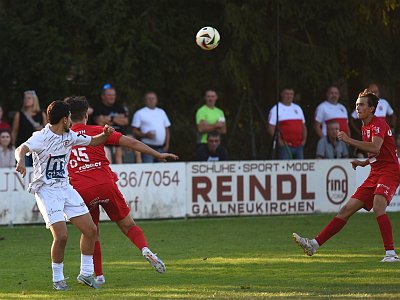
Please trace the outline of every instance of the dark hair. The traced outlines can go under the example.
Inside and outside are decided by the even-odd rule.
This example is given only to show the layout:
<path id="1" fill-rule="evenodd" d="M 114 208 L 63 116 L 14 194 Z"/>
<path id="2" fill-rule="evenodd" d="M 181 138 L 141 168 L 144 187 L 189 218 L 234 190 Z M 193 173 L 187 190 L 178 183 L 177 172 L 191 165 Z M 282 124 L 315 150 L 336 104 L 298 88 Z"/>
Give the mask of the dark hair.
<path id="1" fill-rule="evenodd" d="M 11 131 L 9 130 L 0 130 L 0 135 L 4 133 L 8 133 L 10 137 L 10 140 L 11 138 Z M 11 139 L 10 141 L 10 142 L 8 146 L 7 147 L 8 149 L 12 149 L 13 147 L 12 143 L 11 143 Z"/>
<path id="2" fill-rule="evenodd" d="M 47 112 L 48 122 L 52 125 L 54 125 L 58 123 L 62 118 L 67 117 L 68 117 L 70 113 L 69 106 L 67 103 L 61 100 L 57 100 L 50 103 L 50 104 L 47 108 Z"/>
<path id="3" fill-rule="evenodd" d="M 379 101 L 379 99 L 371 90 L 367 89 L 363 90 L 365 91 L 359 93 L 358 98 L 360 98 L 364 97 L 368 99 L 368 106 L 371 107 L 373 106 L 374 107 L 374 111 L 373 112 L 374 114 Z"/>
<path id="4" fill-rule="evenodd" d="M 203 95 L 203 99 L 205 97 L 207 92 L 214 92 L 217 96 L 218 98 L 218 94 L 216 90 L 217 89 L 209 88 L 211 89 L 207 89 L 204 91 L 202 97 Z"/>
<path id="5" fill-rule="evenodd" d="M 84 119 L 89 107 L 89 104 L 85 96 L 71 96 L 64 99 L 64 100 L 69 106 L 69 107 L 71 114 L 71 120 L 75 122 L 81 121 Z"/>
<path id="6" fill-rule="evenodd" d="M 220 133 L 216 131 L 212 131 L 208 133 L 207 138 L 208 139 L 210 137 L 216 137 L 220 138 Z"/>

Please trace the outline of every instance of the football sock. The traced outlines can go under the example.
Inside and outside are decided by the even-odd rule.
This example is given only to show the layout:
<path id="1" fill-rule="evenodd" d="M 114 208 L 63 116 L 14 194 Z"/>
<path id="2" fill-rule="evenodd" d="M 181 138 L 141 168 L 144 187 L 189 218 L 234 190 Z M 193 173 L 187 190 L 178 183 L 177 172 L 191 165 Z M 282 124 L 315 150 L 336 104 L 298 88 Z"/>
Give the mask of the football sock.
<path id="1" fill-rule="evenodd" d="M 97 276 L 103 275 L 102 266 L 102 257 L 101 246 L 99 241 L 96 241 L 95 244 L 93 256 L 94 267 L 94 271 Z"/>
<path id="2" fill-rule="evenodd" d="M 52 262 L 52 268 L 53 278 L 53 282 L 57 282 L 63 280 L 64 280 L 63 267 L 63 262 L 59 263 L 56 263 Z"/>
<path id="3" fill-rule="evenodd" d="M 321 246 L 328 240 L 333 236 L 336 234 L 345 226 L 347 222 L 344 220 L 340 218 L 336 217 L 334 217 L 323 230 L 319 233 L 315 239 L 319 245 L 320 246 Z"/>
<path id="4" fill-rule="evenodd" d="M 387 250 L 386 253 L 386 255 L 395 256 L 396 254 L 397 253 L 393 250 Z"/>
<path id="5" fill-rule="evenodd" d="M 127 234 L 127 236 L 132 242 L 139 250 L 142 250 L 143 248 L 148 246 L 146 240 L 146 239 L 142 230 L 139 226 L 135 225 L 136 226 L 131 227 Z"/>
<path id="6" fill-rule="evenodd" d="M 392 226 L 390 220 L 386 214 L 384 214 L 377 217 L 377 220 L 381 234 L 384 245 L 385 250 L 394 250 L 394 244 L 392 234 Z"/>
<path id="7" fill-rule="evenodd" d="M 84 276 L 92 276 L 94 272 L 93 257 L 92 255 L 87 255 L 81 254 L 81 263 L 80 274 Z"/>
<path id="8" fill-rule="evenodd" d="M 312 239 L 311 241 L 310 239 L 310 242 L 312 245 L 314 249 L 318 249 L 319 247 L 319 245 L 316 239 Z"/>

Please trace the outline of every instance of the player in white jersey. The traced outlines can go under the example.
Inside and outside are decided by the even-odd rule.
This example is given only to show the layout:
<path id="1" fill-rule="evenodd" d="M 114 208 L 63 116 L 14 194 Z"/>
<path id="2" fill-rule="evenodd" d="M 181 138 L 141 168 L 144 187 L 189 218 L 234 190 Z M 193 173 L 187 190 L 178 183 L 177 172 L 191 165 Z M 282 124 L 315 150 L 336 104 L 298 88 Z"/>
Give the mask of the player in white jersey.
<path id="1" fill-rule="evenodd" d="M 65 216 L 81 231 L 82 235 L 80 243 L 81 255 L 81 264 L 80 273 L 77 278 L 78 282 L 94 288 L 99 288 L 93 277 L 94 268 L 93 263 L 93 253 L 96 236 L 96 227 L 85 204 L 79 194 L 69 184 L 67 167 L 72 145 L 96 146 L 104 143 L 115 129 L 105 125 L 103 133 L 93 137 L 78 135 L 74 132 L 69 130 L 71 123 L 70 113 L 68 104 L 62 101 L 54 101 L 46 108 L 49 122 L 41 131 L 36 132 L 24 143 L 17 148 L 15 154 L 17 162 L 16 170 L 24 177 L 26 173 L 25 161 L 24 156 L 31 151 L 33 157 L 34 177 L 28 188 L 29 193 L 35 194 L 36 201 L 48 229 L 49 227 L 53 237 L 51 252 L 53 279 L 53 288 L 57 290 L 66 290 L 70 289 L 65 280 L 63 269 L 64 253 L 67 240 L 67 229 Z"/>

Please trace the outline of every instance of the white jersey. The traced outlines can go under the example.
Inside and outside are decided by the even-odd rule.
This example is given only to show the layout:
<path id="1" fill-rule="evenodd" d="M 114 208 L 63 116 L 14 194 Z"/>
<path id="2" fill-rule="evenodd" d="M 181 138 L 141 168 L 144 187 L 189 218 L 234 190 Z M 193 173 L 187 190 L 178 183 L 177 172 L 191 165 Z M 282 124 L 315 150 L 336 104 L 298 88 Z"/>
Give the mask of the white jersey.
<path id="1" fill-rule="evenodd" d="M 162 146 L 165 144 L 166 136 L 166 128 L 171 126 L 170 120 L 169 120 L 167 115 L 163 109 L 157 107 L 153 109 L 147 107 L 138 110 L 134 115 L 132 120 L 131 127 L 139 128 L 141 132 L 146 133 L 150 131 L 154 131 L 155 135 L 153 139 L 146 138 L 142 138 L 141 141 L 147 145 L 158 146 Z"/>
<path id="2" fill-rule="evenodd" d="M 340 126 L 340 130 L 341 130 L 349 134 L 348 119 L 348 115 L 347 110 L 341 103 L 333 104 L 326 100 L 318 105 L 315 112 L 315 121 L 322 124 L 322 132 L 325 137 L 327 133 L 327 125 L 330 121 L 334 121 L 338 122 Z"/>
<path id="3" fill-rule="evenodd" d="M 81 134 L 77 134 L 70 130 L 60 135 L 56 134 L 50 130 L 48 123 L 42 130 L 33 133 L 33 135 L 24 143 L 32 154 L 33 159 L 34 175 L 33 181 L 29 184 L 28 191 L 35 194 L 42 185 L 48 185 L 50 186 L 56 183 L 68 184 L 68 172 L 67 167 L 72 147 L 76 145 L 81 145 L 85 146 L 89 145 L 92 137 Z"/>
<path id="4" fill-rule="evenodd" d="M 381 118 L 386 118 L 386 116 L 390 116 L 393 115 L 394 112 L 392 108 L 386 99 L 384 99 L 380 98 L 378 104 L 378 105 L 375 111 L 375 116 Z M 354 110 L 351 116 L 355 119 L 359 119 L 358 118 L 356 111 L 357 110 Z"/>

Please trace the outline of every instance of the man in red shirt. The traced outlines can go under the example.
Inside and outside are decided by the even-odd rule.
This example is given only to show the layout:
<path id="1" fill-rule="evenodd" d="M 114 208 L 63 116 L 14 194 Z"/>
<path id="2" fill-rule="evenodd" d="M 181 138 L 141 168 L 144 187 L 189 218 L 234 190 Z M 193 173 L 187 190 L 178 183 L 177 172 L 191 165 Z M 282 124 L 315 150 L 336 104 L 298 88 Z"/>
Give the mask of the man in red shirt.
<path id="1" fill-rule="evenodd" d="M 319 234 L 315 239 L 304 238 L 295 233 L 292 236 L 294 240 L 304 251 L 307 255 L 312 256 L 317 250 L 321 246 L 344 227 L 347 221 L 354 213 L 363 208 L 369 211 L 372 208 L 376 216 L 386 252 L 385 256 L 381 262 L 396 262 L 400 261 L 394 250 L 394 245 L 392 235 L 392 228 L 390 220 L 386 214 L 386 208 L 389 204 L 400 182 L 399 162 L 396 153 L 394 139 L 390 128 L 386 121 L 373 116 L 378 103 L 378 97 L 367 89 L 360 93 L 356 102 L 356 109 L 358 117 L 363 123 L 362 130 L 362 142 L 351 138 L 342 130 L 338 134 L 338 139 L 363 151 L 368 152 L 368 159 L 365 161 L 355 160 L 351 162 L 354 169 L 358 166 L 364 167 L 370 164 L 371 170 L 368 177 L 352 196 L 346 204 L 324 229 Z"/>
<path id="2" fill-rule="evenodd" d="M 132 242 L 141 251 L 143 255 L 156 270 L 161 273 L 166 271 L 164 263 L 153 253 L 149 249 L 142 229 L 136 225 L 130 214 L 130 210 L 117 186 L 116 182 L 118 179 L 114 172 L 110 169 L 108 160 L 105 155 L 104 144 L 96 147 L 83 147 L 79 146 L 72 149 L 68 167 L 70 181 L 73 186 L 83 198 L 89 210 L 94 222 L 98 229 L 99 221 L 99 206 L 102 206 L 112 221 L 116 222 L 121 230 Z M 79 135 L 82 134 L 92 136 L 103 130 L 101 126 L 90 125 L 86 125 L 88 117 L 88 103 L 85 97 L 69 97 L 64 100 L 70 105 L 72 125 L 71 129 Z M 122 146 L 151 155 L 162 161 L 169 159 L 179 159 L 176 155 L 168 153 L 159 153 L 136 139 L 123 135 L 116 131 L 107 139 L 106 144 Z M 100 243 L 97 237 L 93 256 L 95 273 L 98 284 L 103 284 L 105 280 L 102 269 L 102 260 Z"/>

